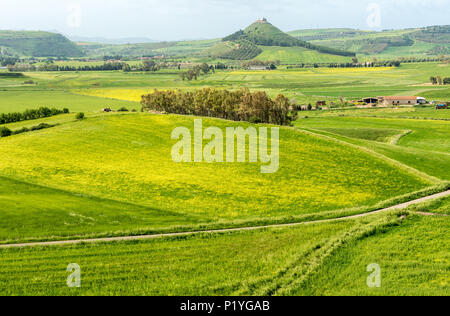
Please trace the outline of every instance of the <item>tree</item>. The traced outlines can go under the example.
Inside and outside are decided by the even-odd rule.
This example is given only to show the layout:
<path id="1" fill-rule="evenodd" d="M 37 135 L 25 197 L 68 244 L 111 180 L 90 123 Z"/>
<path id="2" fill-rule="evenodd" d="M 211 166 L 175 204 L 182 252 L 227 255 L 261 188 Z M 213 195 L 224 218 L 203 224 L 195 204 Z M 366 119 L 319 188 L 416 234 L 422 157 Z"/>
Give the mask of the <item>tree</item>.
<path id="1" fill-rule="evenodd" d="M 205 63 L 203 63 L 200 67 L 202 72 L 206 75 L 207 74 L 209 73 L 210 69 L 209 65 Z"/>
<path id="2" fill-rule="evenodd" d="M 8 128 L 7 127 L 4 127 L 0 128 L 0 137 L 7 137 L 12 135 L 12 131 Z"/>
<path id="3" fill-rule="evenodd" d="M 430 76 L 430 81 L 433 85 L 437 84 L 437 78 L 433 76 L 431 78 Z"/>
<path id="4" fill-rule="evenodd" d="M 442 78 L 439 76 L 437 76 L 437 81 L 439 85 L 442 85 Z"/>
<path id="5" fill-rule="evenodd" d="M 125 63 L 123 63 L 122 67 L 122 71 L 125 72 L 130 72 L 131 70 L 131 68 L 129 64 Z"/>
<path id="6" fill-rule="evenodd" d="M 144 60 L 143 63 L 143 70 L 146 71 L 155 71 L 157 70 L 157 66 L 155 62 L 152 60 Z"/>
<path id="7" fill-rule="evenodd" d="M 83 112 L 79 112 L 81 113 L 76 114 L 76 119 L 79 120 L 83 120 L 85 118 L 85 114 Z"/>

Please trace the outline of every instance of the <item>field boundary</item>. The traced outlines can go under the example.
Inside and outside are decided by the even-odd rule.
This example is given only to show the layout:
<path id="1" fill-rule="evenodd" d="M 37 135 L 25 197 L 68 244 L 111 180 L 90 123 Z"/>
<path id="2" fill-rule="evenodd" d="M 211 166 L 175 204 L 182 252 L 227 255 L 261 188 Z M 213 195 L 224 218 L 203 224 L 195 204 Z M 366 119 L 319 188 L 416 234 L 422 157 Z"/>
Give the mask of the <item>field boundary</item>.
<path id="1" fill-rule="evenodd" d="M 399 168 L 413 175 L 431 183 L 436 184 L 442 182 L 443 180 L 427 174 L 412 167 L 374 151 L 366 147 L 354 144 L 328 135 L 338 136 L 343 138 L 347 138 L 349 137 L 334 134 L 329 132 L 314 129 L 310 128 L 305 128 L 297 127 L 293 129 L 306 134 L 315 136 L 334 141 L 340 144 L 347 145 L 354 148 L 362 151 L 374 157 L 382 160 L 391 165 Z"/>
<path id="2" fill-rule="evenodd" d="M 176 237 L 189 236 L 203 234 L 228 233 L 242 231 L 251 231 L 272 228 L 279 228 L 294 227 L 303 225 L 333 222 L 359 218 L 390 211 L 399 210 L 404 209 L 412 205 L 424 202 L 430 200 L 442 198 L 450 195 L 450 190 L 448 190 L 443 192 L 431 195 L 407 202 L 381 209 L 365 213 L 331 219 L 327 219 L 312 221 L 308 221 L 297 223 L 278 224 L 247 227 L 234 228 L 210 230 L 171 233 L 147 235 L 100 238 L 72 240 L 55 241 L 13 244 L 6 244 L 0 245 L 0 249 L 20 248 L 42 246 L 54 246 L 71 245 L 91 243 L 101 243 L 112 242 L 133 241 L 155 239 L 169 237 Z"/>

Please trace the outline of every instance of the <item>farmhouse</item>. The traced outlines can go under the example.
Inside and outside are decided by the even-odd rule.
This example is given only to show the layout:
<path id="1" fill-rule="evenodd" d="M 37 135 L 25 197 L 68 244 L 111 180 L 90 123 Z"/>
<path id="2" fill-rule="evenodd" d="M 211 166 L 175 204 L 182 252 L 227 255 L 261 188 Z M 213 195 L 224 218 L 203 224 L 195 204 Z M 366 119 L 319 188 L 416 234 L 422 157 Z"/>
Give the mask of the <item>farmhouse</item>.
<path id="1" fill-rule="evenodd" d="M 247 69 L 252 70 L 267 70 L 267 66 L 251 66 Z"/>
<path id="2" fill-rule="evenodd" d="M 413 96 L 381 96 L 383 97 L 378 97 L 378 103 L 383 106 L 389 106 L 396 105 L 394 106 L 401 105 L 416 105 L 417 103 L 417 97 Z"/>

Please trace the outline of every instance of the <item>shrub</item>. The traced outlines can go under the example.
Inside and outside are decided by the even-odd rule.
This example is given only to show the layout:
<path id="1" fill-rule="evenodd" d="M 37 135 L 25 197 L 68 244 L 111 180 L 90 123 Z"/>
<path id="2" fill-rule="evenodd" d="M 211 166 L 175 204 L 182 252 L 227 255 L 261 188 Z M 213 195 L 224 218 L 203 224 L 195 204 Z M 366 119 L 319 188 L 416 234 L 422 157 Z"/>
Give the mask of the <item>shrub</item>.
<path id="1" fill-rule="evenodd" d="M 64 115 L 65 114 L 71 113 L 70 112 L 68 108 L 64 108 L 63 111 Z"/>
<path id="2" fill-rule="evenodd" d="M 79 120 L 83 120 L 85 118 L 85 114 L 83 112 L 79 112 L 81 113 L 76 114 L 76 119 Z"/>
<path id="3" fill-rule="evenodd" d="M 123 107 L 119 109 L 118 108 L 118 112 L 128 112 L 129 110 L 125 107 Z"/>
<path id="4" fill-rule="evenodd" d="M 0 137 L 7 137 L 12 135 L 12 131 L 8 128 L 7 127 L 4 127 L 0 128 Z"/>
<path id="5" fill-rule="evenodd" d="M 40 107 L 39 109 L 31 110 L 27 110 L 21 113 L 19 112 L 3 114 L 0 114 L 0 124 L 4 124 L 17 122 L 21 121 L 32 120 L 41 118 L 54 116 L 59 114 L 66 113 L 65 110 L 67 110 L 67 114 L 69 109 L 59 110 L 59 109 L 44 107 Z"/>

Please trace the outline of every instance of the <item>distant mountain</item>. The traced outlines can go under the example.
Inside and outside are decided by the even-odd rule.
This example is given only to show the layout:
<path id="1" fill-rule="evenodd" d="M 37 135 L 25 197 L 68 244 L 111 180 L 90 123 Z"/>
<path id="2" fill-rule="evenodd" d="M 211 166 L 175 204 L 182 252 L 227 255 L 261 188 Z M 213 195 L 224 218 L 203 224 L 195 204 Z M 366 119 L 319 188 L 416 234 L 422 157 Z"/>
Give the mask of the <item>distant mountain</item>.
<path id="1" fill-rule="evenodd" d="M 83 56 L 84 54 L 83 50 L 78 46 L 62 35 L 54 33 L 37 31 L 0 31 L 0 51 L 5 55 L 31 56 L 38 57 L 76 57 Z"/>
<path id="2" fill-rule="evenodd" d="M 129 38 L 114 38 L 94 37 L 90 37 L 72 36 L 68 35 L 67 37 L 71 40 L 75 42 L 86 42 L 93 43 L 108 44 L 115 45 L 130 44 L 153 43 L 159 42 L 148 38 L 141 37 Z"/>

